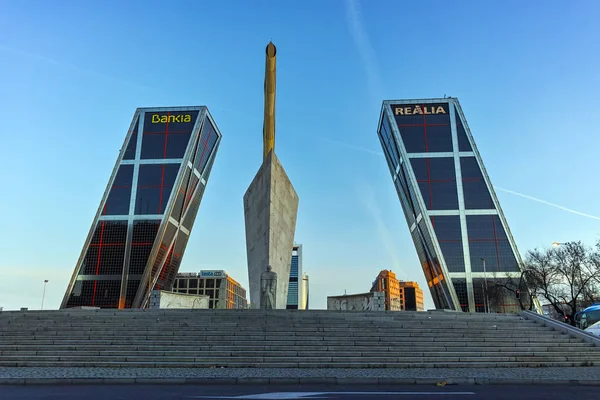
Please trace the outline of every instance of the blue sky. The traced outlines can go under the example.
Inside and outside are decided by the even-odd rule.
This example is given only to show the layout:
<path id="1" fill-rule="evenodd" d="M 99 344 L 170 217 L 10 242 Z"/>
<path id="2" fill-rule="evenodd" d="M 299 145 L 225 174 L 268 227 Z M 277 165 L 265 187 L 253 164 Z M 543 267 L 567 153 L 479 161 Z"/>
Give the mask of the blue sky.
<path id="1" fill-rule="evenodd" d="M 262 161 L 264 47 L 272 39 L 277 48 L 277 152 L 300 197 L 296 241 L 303 244 L 304 268 L 311 278 L 311 307 L 324 309 L 327 295 L 367 291 L 380 269 L 392 269 L 400 278 L 426 284 L 375 132 L 382 99 L 458 96 L 521 253 L 557 241 L 582 240 L 590 244 L 600 238 L 599 161 L 600 27 L 597 23 L 600 3 L 582 0 L 575 6 L 564 2 L 478 1 L 314 1 L 292 2 L 258 1 L 134 1 L 26 1 L 0 2 L 0 135 L 3 151 L 0 199 L 0 305 L 7 309 L 40 307 L 43 279 L 49 279 L 45 308 L 58 308 L 136 107 L 150 106 L 207 105 L 224 136 L 180 271 L 223 269 L 247 286 L 244 222 L 242 197 Z M 426 307 L 434 306 L 426 289 Z M 552 206 L 518 194 L 557 204 Z"/>

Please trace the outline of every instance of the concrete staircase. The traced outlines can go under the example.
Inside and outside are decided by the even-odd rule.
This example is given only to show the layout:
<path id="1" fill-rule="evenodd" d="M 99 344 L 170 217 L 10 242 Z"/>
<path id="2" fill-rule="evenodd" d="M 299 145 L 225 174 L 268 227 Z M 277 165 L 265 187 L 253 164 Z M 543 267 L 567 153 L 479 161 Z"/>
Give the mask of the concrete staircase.
<path id="1" fill-rule="evenodd" d="M 0 367 L 28 366 L 115 367 L 242 367 L 302 368 L 333 367 L 343 368 L 490 367 L 578 366 L 600 365 L 600 347 L 515 315 L 454 313 L 446 312 L 364 312 L 265 310 L 62 310 L 52 311 L 0 312 Z"/>

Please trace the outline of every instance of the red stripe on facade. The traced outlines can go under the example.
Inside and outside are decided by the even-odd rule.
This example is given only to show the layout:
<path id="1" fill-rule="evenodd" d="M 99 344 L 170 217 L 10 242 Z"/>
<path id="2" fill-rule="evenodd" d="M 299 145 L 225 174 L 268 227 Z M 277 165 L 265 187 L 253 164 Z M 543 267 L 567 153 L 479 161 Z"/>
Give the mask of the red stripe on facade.
<path id="1" fill-rule="evenodd" d="M 164 172 L 165 166 L 163 163 L 161 170 L 161 181 L 159 189 L 159 197 L 158 214 L 160 214 L 162 209 L 162 204 L 164 184 Z M 163 158 L 167 159 L 167 150 L 169 131 L 169 124 L 168 121 L 165 125 L 165 138 L 163 150 Z M 168 111 L 167 115 L 167 119 L 170 115 Z"/>
<path id="2" fill-rule="evenodd" d="M 201 141 L 204 145 L 204 148 L 201 155 L 197 168 L 199 169 L 203 159 L 205 153 L 207 149 L 208 143 L 208 138 L 211 136 L 213 128 L 211 124 L 210 126 L 210 130 L 204 141 L 203 142 L 201 137 Z"/>
<path id="3" fill-rule="evenodd" d="M 190 130 L 171 130 L 170 129 L 169 134 L 189 134 L 190 132 Z M 153 132 L 147 131 L 143 133 L 146 134 L 150 135 L 155 134 L 163 134 L 166 132 L 160 131 Z"/>
<path id="4" fill-rule="evenodd" d="M 99 244 L 97 259 L 95 274 L 96 275 L 98 275 L 101 258 L 101 253 L 103 241 L 103 235 L 104 231 L 105 223 L 103 220 L 101 223 L 101 228 Z M 90 305 L 94 306 L 95 302 L 96 295 L 97 289 L 97 281 L 98 280 L 94 281 L 94 286 L 92 300 L 92 304 Z"/>
<path id="5" fill-rule="evenodd" d="M 166 156 L 168 139 L 169 131 L 169 125 L 168 121 L 165 125 L 165 138 L 163 152 L 163 158 L 167 158 Z M 170 115 L 169 111 L 167 114 L 167 122 Z"/>
<path id="6" fill-rule="evenodd" d="M 399 128 L 400 127 L 420 127 L 424 125 L 422 124 L 397 124 Z M 430 126 L 448 126 L 451 124 L 431 124 L 431 123 L 427 125 Z"/>
<path id="7" fill-rule="evenodd" d="M 427 174 L 427 179 L 429 195 L 429 209 L 433 209 L 433 202 L 432 200 L 433 196 L 431 182 L 432 184 L 431 175 L 430 159 L 424 159 L 426 160 Z"/>
<path id="8" fill-rule="evenodd" d="M 161 214 L 162 206 L 163 195 L 164 183 L 164 174 L 165 166 L 163 163 L 161 170 L 161 182 L 159 188 L 159 197 L 158 214 Z"/>
<path id="9" fill-rule="evenodd" d="M 428 152 L 428 148 L 427 131 L 427 123 L 425 113 L 423 116 L 423 131 L 425 143 L 425 152 Z M 423 103 L 422 107 L 424 108 L 425 106 Z"/>
<path id="10" fill-rule="evenodd" d="M 125 243 L 104 243 L 100 244 L 91 244 L 90 247 L 100 247 L 98 246 L 105 247 L 125 246 Z M 151 245 L 154 243 L 152 242 L 136 242 L 131 244 L 133 245 L 131 246 L 146 246 Z"/>

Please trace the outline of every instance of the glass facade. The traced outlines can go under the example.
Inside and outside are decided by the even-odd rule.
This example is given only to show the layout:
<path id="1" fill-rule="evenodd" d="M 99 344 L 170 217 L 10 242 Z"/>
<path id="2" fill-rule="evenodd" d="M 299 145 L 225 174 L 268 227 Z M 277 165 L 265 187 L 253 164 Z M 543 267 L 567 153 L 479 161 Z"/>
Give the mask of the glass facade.
<path id="1" fill-rule="evenodd" d="M 304 309 L 303 302 L 303 292 L 304 286 L 302 280 L 303 275 L 302 272 L 302 245 L 295 245 L 293 247 L 290 272 L 290 275 L 288 287 L 288 295 L 286 309 Z"/>
<path id="2" fill-rule="evenodd" d="M 497 276 L 518 276 L 520 272 L 520 260 L 513 240 L 486 173 L 457 98 L 439 99 L 384 101 L 378 131 L 378 135 L 429 287 L 436 307 L 474 312 L 485 311 L 481 281 Z M 506 311 L 510 301 L 496 299 L 487 303 L 491 311 Z"/>
<path id="3" fill-rule="evenodd" d="M 206 107 L 177 107 L 173 108 L 139 108 L 136 112 L 89 234 L 60 308 L 91 306 L 106 308 L 120 308 L 143 307 L 147 305 L 150 289 L 170 288 L 177 273 L 221 138 L 220 134 Z"/>

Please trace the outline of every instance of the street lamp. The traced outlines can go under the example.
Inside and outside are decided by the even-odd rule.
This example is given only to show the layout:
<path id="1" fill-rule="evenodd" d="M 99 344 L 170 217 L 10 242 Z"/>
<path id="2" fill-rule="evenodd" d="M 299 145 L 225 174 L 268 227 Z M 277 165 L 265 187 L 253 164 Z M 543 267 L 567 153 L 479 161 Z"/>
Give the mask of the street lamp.
<path id="1" fill-rule="evenodd" d="M 486 311 L 486 313 L 489 313 L 489 307 L 488 290 L 487 279 L 486 266 L 486 262 L 485 258 L 482 257 L 481 259 L 483 263 L 484 279 L 484 304 Z"/>
<path id="2" fill-rule="evenodd" d="M 44 279 L 43 295 L 42 294 L 41 310 L 43 310 L 44 301 L 46 288 L 47 284 L 50 281 L 46 279 L 45 281 Z"/>

